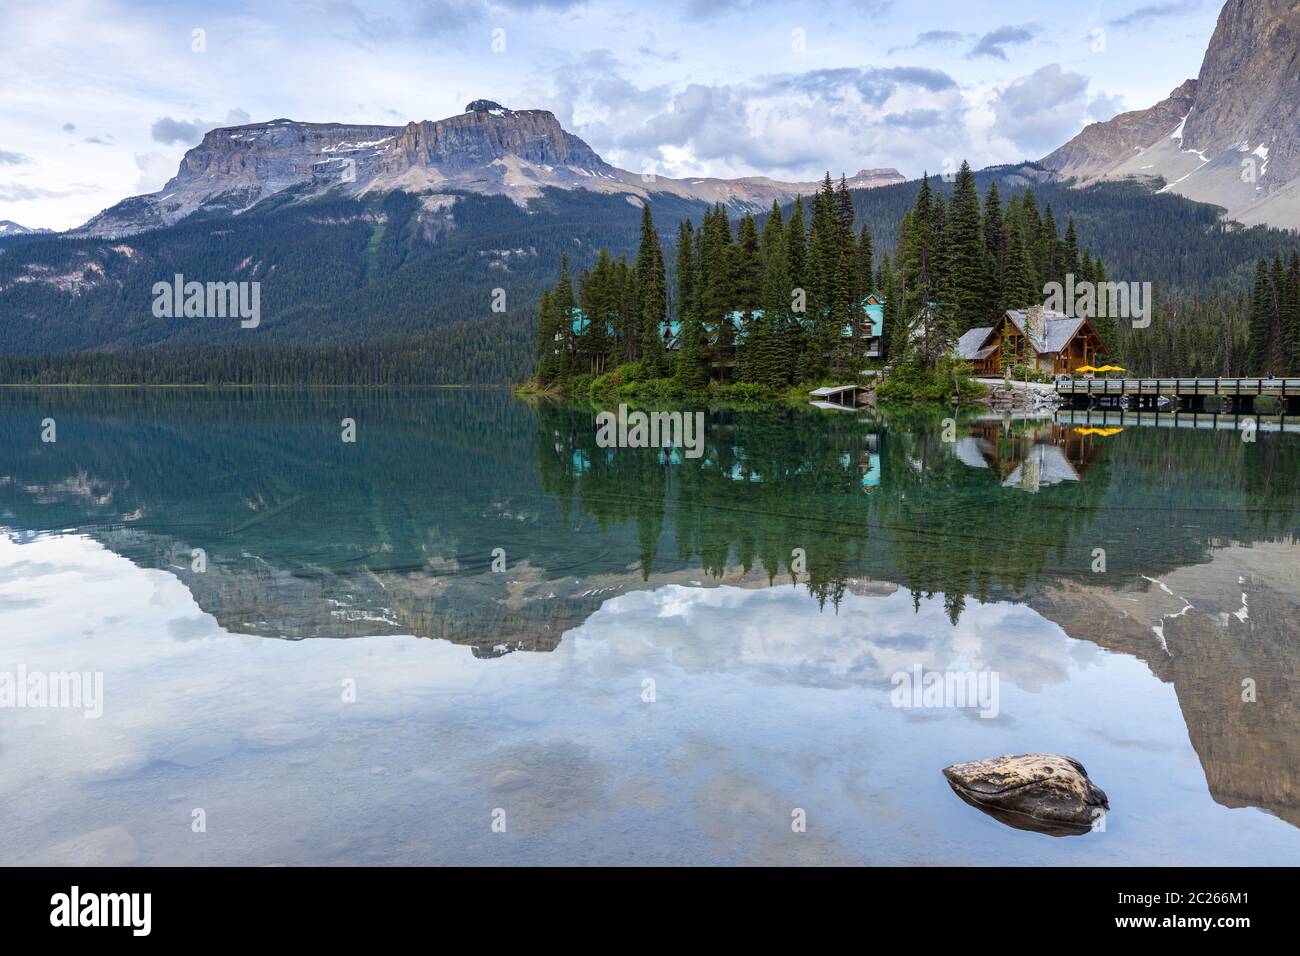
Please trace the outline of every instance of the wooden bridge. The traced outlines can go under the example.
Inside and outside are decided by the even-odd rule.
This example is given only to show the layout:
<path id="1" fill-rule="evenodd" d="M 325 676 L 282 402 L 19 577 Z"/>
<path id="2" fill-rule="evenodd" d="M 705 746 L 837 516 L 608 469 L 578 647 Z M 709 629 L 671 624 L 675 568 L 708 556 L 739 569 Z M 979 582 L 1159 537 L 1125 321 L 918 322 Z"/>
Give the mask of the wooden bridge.
<path id="1" fill-rule="evenodd" d="M 1075 380 L 1062 378 L 1056 382 L 1056 391 L 1074 407 L 1086 407 L 1126 400 L 1131 407 L 1155 409 L 1161 396 L 1171 399 L 1180 410 L 1198 411 L 1204 408 L 1206 398 L 1218 398 L 1225 401 L 1225 409 L 1235 413 L 1253 414 L 1256 399 L 1263 397 L 1278 398 L 1284 414 L 1300 414 L 1300 378 L 1163 378 L 1141 379 L 1089 379 Z"/>

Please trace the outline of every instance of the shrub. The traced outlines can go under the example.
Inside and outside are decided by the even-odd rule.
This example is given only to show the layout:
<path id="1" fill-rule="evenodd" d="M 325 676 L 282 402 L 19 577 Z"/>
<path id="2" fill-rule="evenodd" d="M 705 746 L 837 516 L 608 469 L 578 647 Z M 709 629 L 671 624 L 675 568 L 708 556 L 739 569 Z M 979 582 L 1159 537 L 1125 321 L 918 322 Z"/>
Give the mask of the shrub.
<path id="1" fill-rule="evenodd" d="M 709 399 L 719 401 L 756 402 L 764 400 L 770 396 L 769 390 L 763 386 L 755 383 L 743 382 L 722 383 L 715 380 L 710 382 L 707 391 Z"/>
<path id="2" fill-rule="evenodd" d="M 964 399 L 972 399 L 986 394 L 987 389 L 972 378 L 970 366 L 954 356 L 943 356 L 935 368 L 930 368 L 919 363 L 911 362 L 894 366 L 877 387 L 877 396 L 883 400 L 900 400 L 945 402 L 960 390 L 960 396 Z"/>
<path id="3" fill-rule="evenodd" d="M 1011 370 L 1011 375 L 1013 380 L 1039 383 L 1050 383 L 1054 377 L 1050 374 L 1022 364 L 1015 364 Z"/>
<path id="4" fill-rule="evenodd" d="M 594 396 L 613 393 L 619 391 L 624 385 L 637 381 L 640 376 L 642 370 L 640 362 L 631 362 L 616 367 L 596 377 L 584 376 L 575 377 L 575 382 L 582 378 L 588 379 L 589 383 L 584 390 L 574 386 L 574 392 L 585 391 Z"/>

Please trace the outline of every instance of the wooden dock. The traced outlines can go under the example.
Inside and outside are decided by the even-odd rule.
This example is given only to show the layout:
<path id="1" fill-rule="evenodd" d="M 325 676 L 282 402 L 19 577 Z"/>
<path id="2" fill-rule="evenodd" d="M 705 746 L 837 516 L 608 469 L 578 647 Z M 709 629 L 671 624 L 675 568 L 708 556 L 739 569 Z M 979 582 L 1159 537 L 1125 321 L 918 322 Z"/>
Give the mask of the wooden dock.
<path id="1" fill-rule="evenodd" d="M 1149 427 L 1239 431 L 1254 428 L 1261 432 L 1280 432 L 1300 435 L 1300 416 L 1258 416 L 1251 414 L 1221 414 L 1176 410 L 1161 412 L 1114 409 L 1084 409 L 1080 410 L 1062 409 L 1055 413 L 1053 420 L 1062 425 L 1078 427 L 1107 428 Z"/>
<path id="2" fill-rule="evenodd" d="M 1180 410 L 1197 411 L 1204 409 L 1206 398 L 1217 398 L 1225 401 L 1225 408 L 1235 413 L 1252 414 L 1257 399 L 1263 396 L 1280 400 L 1284 414 L 1300 415 L 1300 378 L 1154 378 L 1149 379 L 1108 379 L 1058 380 L 1055 387 L 1058 394 L 1076 408 L 1108 404 L 1107 399 L 1124 400 L 1138 408 L 1156 409 L 1161 397 L 1169 398 Z"/>
<path id="3" fill-rule="evenodd" d="M 825 408 L 853 410 L 868 407 L 874 407 L 876 403 L 874 383 L 871 387 L 859 385 L 829 386 L 816 389 L 809 393 L 813 404 Z"/>

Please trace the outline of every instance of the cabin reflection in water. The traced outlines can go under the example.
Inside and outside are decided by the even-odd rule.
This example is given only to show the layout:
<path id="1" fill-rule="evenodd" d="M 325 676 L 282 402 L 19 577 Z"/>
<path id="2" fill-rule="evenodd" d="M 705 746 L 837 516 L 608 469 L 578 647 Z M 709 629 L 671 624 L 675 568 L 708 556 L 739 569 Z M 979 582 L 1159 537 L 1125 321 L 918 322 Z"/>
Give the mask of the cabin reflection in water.
<path id="1" fill-rule="evenodd" d="M 980 419 L 972 424 L 970 434 L 958 440 L 955 451 L 958 458 L 969 467 L 991 469 L 1004 486 L 1034 493 L 1065 481 L 1079 481 L 1101 454 L 1101 448 L 1096 435 L 1082 433 L 1079 429 L 1048 422 L 1014 422 L 1000 418 Z"/>

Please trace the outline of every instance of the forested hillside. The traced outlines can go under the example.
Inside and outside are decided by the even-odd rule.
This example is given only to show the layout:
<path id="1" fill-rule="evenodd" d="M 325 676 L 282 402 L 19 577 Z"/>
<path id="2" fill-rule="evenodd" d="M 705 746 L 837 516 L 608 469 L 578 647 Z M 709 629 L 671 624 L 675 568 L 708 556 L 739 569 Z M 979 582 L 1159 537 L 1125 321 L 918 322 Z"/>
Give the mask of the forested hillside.
<path id="1" fill-rule="evenodd" d="M 170 228 L 114 241 L 23 236 L 0 242 L 0 376 L 6 381 L 395 381 L 433 384 L 519 381 L 534 370 L 537 299 L 559 277 L 561 256 L 568 255 L 575 274 L 593 266 L 602 247 L 614 258 L 637 251 L 641 207 L 627 197 L 550 188 L 524 208 L 503 197 L 463 195 L 434 217 L 414 215 L 425 198 L 400 191 L 361 200 L 334 199 L 295 203 L 293 193 L 281 194 L 238 216 L 191 219 Z M 1255 284 L 1256 262 L 1290 255 L 1296 235 L 1263 228 L 1243 229 L 1219 224 L 1214 209 L 1132 183 L 1104 183 L 1079 191 L 1046 180 L 1050 173 L 1028 164 L 976 172 L 974 178 L 983 203 L 995 182 L 1004 203 L 1021 202 L 1031 188 L 1036 210 L 1050 209 L 1060 230 L 1073 219 L 1077 246 L 1091 250 L 1113 280 L 1155 283 L 1161 333 L 1125 349 L 1135 360 L 1163 373 L 1182 356 L 1211 368 L 1236 367 L 1248 354 L 1244 298 Z M 198 281 L 260 281 L 261 324 L 244 330 L 234 319 L 157 319 L 151 313 L 153 284 L 178 273 Z M 874 235 L 877 263 L 894 258 L 903 216 L 916 205 L 919 182 L 850 192 L 855 222 Z M 707 205 L 660 194 L 652 205 L 664 248 L 670 302 L 676 290 L 676 262 L 671 246 L 684 219 L 701 222 Z M 951 205 L 953 184 L 931 176 L 930 191 Z M 504 290 L 504 312 L 493 312 L 493 291 Z M 792 203 L 781 209 L 783 222 L 794 212 Z M 1208 330 L 1189 323 L 1219 323 Z"/>
<path id="2" fill-rule="evenodd" d="M 562 253 L 586 264 L 599 246 L 630 250 L 636 246 L 640 209 L 625 198 L 575 190 L 549 190 L 524 209 L 504 197 L 462 195 L 432 227 L 415 222 L 420 196 L 397 191 L 371 201 L 321 200 L 294 206 L 283 193 L 240 216 L 195 221 L 118 240 L 52 239 L 24 242 L 0 253 L 0 354 L 36 354 L 85 350 L 212 345 L 245 347 L 373 341 L 423 333 L 451 323 L 495 317 L 493 291 L 504 289 L 505 314 L 522 318 L 544 286 L 554 281 Z M 262 323 L 255 329 L 241 329 L 238 322 L 215 319 L 156 319 L 151 312 L 153 283 L 179 274 L 196 281 L 260 281 Z M 703 204 L 667 198 L 661 216 L 700 214 Z"/>

